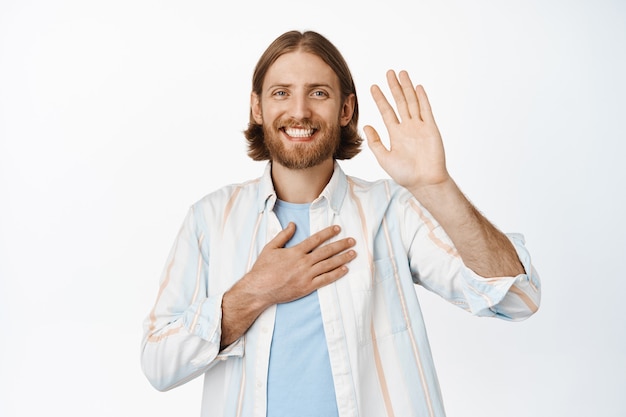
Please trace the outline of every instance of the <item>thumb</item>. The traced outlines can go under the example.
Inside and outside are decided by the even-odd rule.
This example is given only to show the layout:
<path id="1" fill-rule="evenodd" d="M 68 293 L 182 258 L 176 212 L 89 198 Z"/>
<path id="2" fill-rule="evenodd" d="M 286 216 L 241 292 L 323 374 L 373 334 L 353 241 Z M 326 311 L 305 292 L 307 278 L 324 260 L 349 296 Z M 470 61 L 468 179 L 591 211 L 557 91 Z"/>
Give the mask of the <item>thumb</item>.
<path id="1" fill-rule="evenodd" d="M 368 146 L 374 154 L 377 159 L 379 160 L 387 150 L 384 145 L 381 141 L 380 137 L 376 130 L 371 126 L 368 125 L 364 127 L 364 132 L 366 136 L 367 140 Z"/>

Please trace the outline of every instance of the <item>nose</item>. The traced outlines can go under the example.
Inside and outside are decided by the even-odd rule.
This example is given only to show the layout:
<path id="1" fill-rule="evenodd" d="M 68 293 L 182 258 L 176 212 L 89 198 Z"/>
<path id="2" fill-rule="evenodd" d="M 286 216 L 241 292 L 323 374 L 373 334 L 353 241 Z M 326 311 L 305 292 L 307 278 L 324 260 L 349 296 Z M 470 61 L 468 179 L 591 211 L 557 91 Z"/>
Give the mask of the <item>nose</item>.
<path id="1" fill-rule="evenodd" d="M 293 96 L 291 111 L 291 117 L 297 120 L 308 119 L 311 115 L 311 111 L 310 104 L 308 98 L 305 94 L 298 94 Z"/>

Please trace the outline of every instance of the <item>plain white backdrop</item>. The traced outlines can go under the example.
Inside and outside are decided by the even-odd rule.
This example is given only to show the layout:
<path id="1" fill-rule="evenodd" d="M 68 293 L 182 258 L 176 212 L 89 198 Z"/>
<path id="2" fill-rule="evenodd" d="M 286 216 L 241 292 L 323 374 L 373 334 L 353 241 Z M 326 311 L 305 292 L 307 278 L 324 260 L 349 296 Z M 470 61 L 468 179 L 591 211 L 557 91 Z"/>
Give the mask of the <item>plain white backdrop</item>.
<path id="1" fill-rule="evenodd" d="M 386 0 L 229 2 L 140 0 L 79 1 L 2 0 L 0 8 L 0 416 L 144 416 L 199 415 L 201 379 L 161 394 L 146 381 L 138 365 L 142 321 L 152 307 L 164 261 L 189 205 L 219 186 L 260 176 L 264 164 L 249 161 L 241 131 L 246 128 L 251 72 L 262 51 L 276 36 L 291 29 L 320 31 L 339 47 L 351 67 L 359 94 L 361 121 L 386 131 L 368 91 L 372 83 L 384 84 L 386 69 L 407 69 L 416 83 L 424 84 L 444 138 L 450 171 L 471 200 L 502 230 L 523 233 L 543 282 L 542 307 L 534 317 L 519 323 L 475 318 L 418 288 L 449 416 L 626 416 L 626 326 L 622 304 L 626 287 L 623 265 L 626 258 L 625 191 L 626 4 L 619 1 Z M 352 161 L 342 164 L 347 173 L 369 179 L 385 177 L 367 148 Z"/>

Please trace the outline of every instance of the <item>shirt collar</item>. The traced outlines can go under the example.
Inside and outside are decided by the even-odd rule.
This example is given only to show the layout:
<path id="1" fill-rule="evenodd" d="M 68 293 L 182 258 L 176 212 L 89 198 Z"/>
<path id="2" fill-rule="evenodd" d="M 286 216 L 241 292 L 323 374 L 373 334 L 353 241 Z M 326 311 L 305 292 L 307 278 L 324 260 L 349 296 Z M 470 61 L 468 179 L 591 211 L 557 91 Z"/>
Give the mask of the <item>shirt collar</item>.
<path id="1" fill-rule="evenodd" d="M 336 213 L 340 212 L 347 191 L 348 185 L 347 177 L 337 162 L 338 161 L 334 161 L 334 171 L 330 180 L 319 196 L 311 204 L 312 208 L 320 206 L 324 204 L 329 204 L 331 209 Z M 271 176 L 271 162 L 268 162 L 259 183 L 258 206 L 259 213 L 266 210 L 273 210 L 277 198 Z"/>

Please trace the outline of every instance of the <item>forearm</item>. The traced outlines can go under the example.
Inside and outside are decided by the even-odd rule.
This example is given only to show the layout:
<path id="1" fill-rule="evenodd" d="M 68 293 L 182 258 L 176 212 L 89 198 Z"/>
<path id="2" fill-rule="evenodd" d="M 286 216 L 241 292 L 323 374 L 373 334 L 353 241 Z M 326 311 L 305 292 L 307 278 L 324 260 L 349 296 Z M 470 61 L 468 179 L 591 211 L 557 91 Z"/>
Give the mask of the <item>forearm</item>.
<path id="1" fill-rule="evenodd" d="M 228 346 L 244 335 L 257 318 L 270 305 L 261 301 L 261 297 L 251 289 L 247 282 L 248 275 L 239 281 L 229 290 L 225 293 L 222 299 L 222 313 L 220 350 Z"/>
<path id="2" fill-rule="evenodd" d="M 518 258 L 517 254 L 509 239 L 485 218 L 466 198 L 453 180 L 449 178 L 448 180 L 436 185 L 411 189 L 409 190 L 431 214 L 444 229 L 454 244 L 465 265 L 471 269 L 477 274 L 486 278 L 508 276 L 516 276 L 524 273 L 524 269 Z"/>

